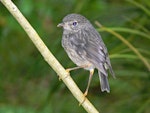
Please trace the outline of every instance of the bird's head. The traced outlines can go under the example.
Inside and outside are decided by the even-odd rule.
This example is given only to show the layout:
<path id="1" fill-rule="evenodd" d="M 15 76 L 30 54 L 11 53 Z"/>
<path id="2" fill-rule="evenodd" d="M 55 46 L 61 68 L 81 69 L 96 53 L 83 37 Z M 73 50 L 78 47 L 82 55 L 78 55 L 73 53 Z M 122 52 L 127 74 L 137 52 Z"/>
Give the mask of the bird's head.
<path id="1" fill-rule="evenodd" d="M 59 27 L 63 27 L 64 31 L 70 33 L 74 33 L 86 28 L 87 27 L 89 26 L 89 22 L 86 18 L 79 14 L 70 14 L 66 16 L 63 18 L 63 19 L 62 23 L 60 23 L 56 26 Z"/>

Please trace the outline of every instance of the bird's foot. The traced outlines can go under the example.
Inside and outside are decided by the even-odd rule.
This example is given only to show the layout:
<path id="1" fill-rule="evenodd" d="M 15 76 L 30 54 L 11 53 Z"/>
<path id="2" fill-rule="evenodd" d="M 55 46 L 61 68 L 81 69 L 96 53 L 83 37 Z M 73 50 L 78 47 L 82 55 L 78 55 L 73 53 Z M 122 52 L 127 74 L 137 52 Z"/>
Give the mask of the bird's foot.
<path id="1" fill-rule="evenodd" d="M 63 78 L 59 77 L 59 81 L 61 81 L 63 79 L 68 78 L 66 77 L 70 76 L 70 69 L 66 69 L 67 75 Z"/>
<path id="2" fill-rule="evenodd" d="M 80 106 L 84 103 L 87 98 L 86 97 L 88 92 L 86 90 L 85 93 L 83 95 L 83 100 L 80 104 L 79 102 L 79 106 Z"/>

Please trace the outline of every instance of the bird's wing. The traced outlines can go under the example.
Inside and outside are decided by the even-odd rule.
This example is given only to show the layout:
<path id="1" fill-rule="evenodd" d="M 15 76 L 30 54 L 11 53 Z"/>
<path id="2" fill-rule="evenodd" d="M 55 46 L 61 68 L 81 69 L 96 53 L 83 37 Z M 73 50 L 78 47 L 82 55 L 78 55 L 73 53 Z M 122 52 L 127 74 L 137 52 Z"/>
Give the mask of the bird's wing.
<path id="1" fill-rule="evenodd" d="M 100 71 L 105 75 L 107 76 L 107 69 L 109 69 L 113 77 L 115 77 L 114 73 L 111 66 L 110 60 L 108 54 L 107 49 L 104 44 L 103 41 L 100 36 L 98 32 L 94 29 L 90 29 L 90 32 L 88 32 L 89 30 L 82 32 L 83 33 L 82 36 L 83 36 L 82 39 L 83 39 L 85 43 L 84 48 L 86 55 L 87 59 L 89 59 L 96 67 Z"/>
<path id="2" fill-rule="evenodd" d="M 106 76 L 108 75 L 107 73 L 107 69 L 109 69 L 113 77 L 115 76 L 111 66 L 110 59 L 109 60 L 107 49 L 104 44 L 103 41 L 100 36 L 98 32 L 94 29 L 91 29 L 89 30 L 80 31 L 79 33 L 73 34 L 69 36 L 70 43 L 73 48 L 80 57 L 82 57 L 82 59 L 86 59 L 91 62 L 91 63 L 95 65 L 94 66 Z"/>

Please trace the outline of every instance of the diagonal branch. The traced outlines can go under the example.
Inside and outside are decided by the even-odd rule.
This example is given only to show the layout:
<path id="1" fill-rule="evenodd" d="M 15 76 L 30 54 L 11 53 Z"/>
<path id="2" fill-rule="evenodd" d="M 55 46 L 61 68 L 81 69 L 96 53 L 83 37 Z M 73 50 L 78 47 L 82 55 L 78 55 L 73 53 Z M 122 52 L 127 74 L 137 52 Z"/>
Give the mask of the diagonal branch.
<path id="1" fill-rule="evenodd" d="M 22 27 L 25 31 L 34 44 L 40 52 L 44 58 L 45 60 L 53 69 L 59 76 L 61 78 L 68 88 L 72 93 L 75 98 L 80 102 L 78 103 L 82 103 L 82 105 L 87 112 L 90 113 L 98 113 L 98 112 L 95 107 L 91 104 L 89 100 L 87 98 L 83 103 L 84 98 L 85 98 L 83 94 L 77 86 L 73 80 L 70 76 L 67 76 L 68 74 L 62 66 L 53 55 L 48 49 L 44 43 L 40 38 L 38 34 L 36 32 L 32 27 L 30 24 L 22 14 L 11 0 L 0 0 L 3 4 L 9 11 L 14 17 Z"/>

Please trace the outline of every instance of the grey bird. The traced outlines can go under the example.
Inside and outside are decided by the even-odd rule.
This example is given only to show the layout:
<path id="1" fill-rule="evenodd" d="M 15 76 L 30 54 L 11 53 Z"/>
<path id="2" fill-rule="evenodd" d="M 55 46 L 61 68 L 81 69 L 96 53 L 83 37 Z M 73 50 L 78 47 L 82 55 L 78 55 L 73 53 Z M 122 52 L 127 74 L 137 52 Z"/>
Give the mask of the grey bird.
<path id="1" fill-rule="evenodd" d="M 108 73 L 107 70 L 109 70 L 112 76 L 115 78 L 115 75 L 112 68 L 108 54 L 107 49 L 100 35 L 92 25 L 88 19 L 87 19 L 83 16 L 79 14 L 68 14 L 68 15 L 64 17 L 62 23 L 58 24 L 57 27 L 63 27 L 62 45 L 64 49 L 67 53 L 69 57 L 77 66 L 77 67 L 67 69 L 68 72 L 76 69 L 83 68 L 90 71 L 90 73 L 87 87 L 84 94 L 86 96 L 88 93 L 88 91 L 95 68 L 98 69 L 98 73 L 100 81 L 101 91 L 103 92 L 105 91 L 109 93 L 110 91 L 110 89 L 107 77 L 108 77 Z"/>

